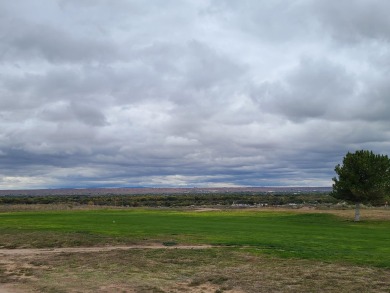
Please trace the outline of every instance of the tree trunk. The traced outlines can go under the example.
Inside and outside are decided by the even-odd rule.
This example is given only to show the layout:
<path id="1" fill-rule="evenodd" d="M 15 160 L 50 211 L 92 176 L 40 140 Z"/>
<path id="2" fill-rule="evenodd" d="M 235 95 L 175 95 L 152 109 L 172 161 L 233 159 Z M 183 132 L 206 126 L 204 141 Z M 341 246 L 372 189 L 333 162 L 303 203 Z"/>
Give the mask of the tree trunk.
<path id="1" fill-rule="evenodd" d="M 360 203 L 356 203 L 355 210 L 355 217 L 354 221 L 360 221 Z"/>

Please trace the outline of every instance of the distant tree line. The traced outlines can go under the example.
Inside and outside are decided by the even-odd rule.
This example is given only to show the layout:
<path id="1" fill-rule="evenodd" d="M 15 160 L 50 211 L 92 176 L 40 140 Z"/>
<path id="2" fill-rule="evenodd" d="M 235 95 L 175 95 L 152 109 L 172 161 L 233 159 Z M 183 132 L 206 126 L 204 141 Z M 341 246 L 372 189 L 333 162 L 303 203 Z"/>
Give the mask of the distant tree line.
<path id="1" fill-rule="evenodd" d="M 140 207 L 178 207 L 201 206 L 244 206 L 273 205 L 302 204 L 334 204 L 338 202 L 335 198 L 325 193 L 292 194 L 284 193 L 279 194 L 261 193 L 252 194 L 244 193 L 226 193 L 220 194 L 217 193 L 213 194 L 184 194 L 158 195 L 154 194 L 146 195 L 58 195 L 30 196 L 25 195 L 17 196 L 0 196 L 0 204 L 58 204 L 81 205 L 117 206 Z"/>

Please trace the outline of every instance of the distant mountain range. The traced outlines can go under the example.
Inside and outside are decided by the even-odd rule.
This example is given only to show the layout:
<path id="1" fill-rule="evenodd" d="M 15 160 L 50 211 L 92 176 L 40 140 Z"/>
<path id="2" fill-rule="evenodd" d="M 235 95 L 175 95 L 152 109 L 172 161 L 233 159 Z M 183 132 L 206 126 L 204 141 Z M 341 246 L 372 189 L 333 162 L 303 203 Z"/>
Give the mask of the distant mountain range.
<path id="1" fill-rule="evenodd" d="M 220 187 L 218 188 L 82 188 L 72 189 L 74 188 L 54 189 L 45 189 L 23 190 L 0 190 L 0 196 L 13 195 L 17 196 L 18 195 L 44 196 L 53 195 L 131 195 L 154 194 L 182 194 L 187 193 L 192 194 L 196 193 L 200 194 L 217 193 L 297 193 L 326 193 L 331 191 L 332 187 L 225 187 Z"/>

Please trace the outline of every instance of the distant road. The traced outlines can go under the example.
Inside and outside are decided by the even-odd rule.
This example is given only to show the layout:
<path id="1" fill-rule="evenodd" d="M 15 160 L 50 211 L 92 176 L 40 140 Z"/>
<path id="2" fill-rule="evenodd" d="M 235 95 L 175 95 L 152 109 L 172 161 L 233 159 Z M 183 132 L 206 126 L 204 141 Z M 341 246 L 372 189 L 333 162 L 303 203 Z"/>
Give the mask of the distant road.
<path id="1" fill-rule="evenodd" d="M 221 193 L 262 193 L 266 192 L 283 193 L 307 193 L 311 192 L 326 193 L 331 191 L 332 187 L 232 187 L 221 188 L 97 188 L 75 189 L 68 188 L 66 189 L 45 189 L 23 190 L 0 190 L 0 196 L 13 195 L 34 196 L 57 195 L 124 195 L 163 194 L 198 194 Z"/>

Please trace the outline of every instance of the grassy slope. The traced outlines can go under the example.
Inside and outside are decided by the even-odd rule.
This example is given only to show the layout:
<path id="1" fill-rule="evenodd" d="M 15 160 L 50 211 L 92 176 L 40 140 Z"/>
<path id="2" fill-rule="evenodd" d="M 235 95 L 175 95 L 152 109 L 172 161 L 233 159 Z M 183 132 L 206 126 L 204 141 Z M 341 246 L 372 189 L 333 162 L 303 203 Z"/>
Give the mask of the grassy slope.
<path id="1" fill-rule="evenodd" d="M 90 245 L 92 243 L 162 241 L 173 241 L 181 243 L 203 243 L 212 244 L 250 246 L 252 251 L 280 256 L 333 261 L 342 261 L 390 268 L 390 221 L 368 221 L 356 223 L 327 214 L 301 214 L 286 212 L 255 212 L 251 211 L 203 212 L 164 211 L 160 210 L 119 210 L 35 212 L 5 213 L 0 214 L 0 246 L 17 246 L 21 244 L 35 246 L 50 246 Z M 51 243 L 50 237 L 55 238 L 55 242 Z M 72 242 L 66 243 L 71 238 Z"/>

